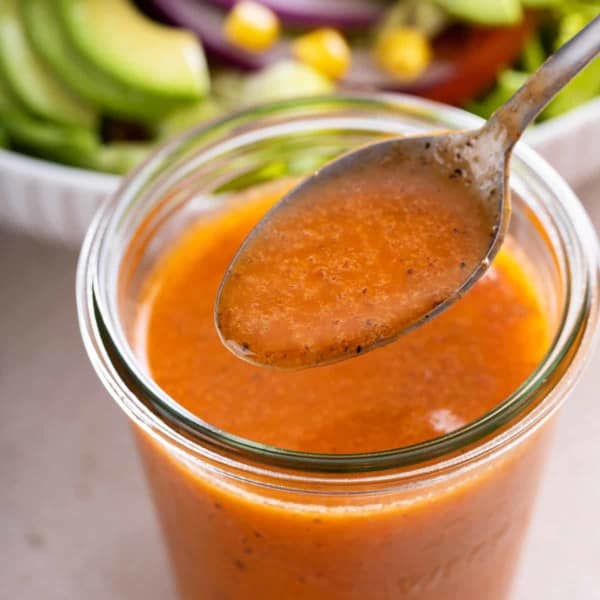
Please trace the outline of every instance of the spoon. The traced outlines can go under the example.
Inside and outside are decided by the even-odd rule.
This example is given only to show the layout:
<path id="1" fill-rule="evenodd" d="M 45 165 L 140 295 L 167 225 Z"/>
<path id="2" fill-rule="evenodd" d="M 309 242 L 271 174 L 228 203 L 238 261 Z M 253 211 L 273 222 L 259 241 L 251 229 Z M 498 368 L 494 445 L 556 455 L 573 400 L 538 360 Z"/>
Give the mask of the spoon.
<path id="1" fill-rule="evenodd" d="M 352 151 L 331 162 L 296 186 L 279 201 L 250 233 L 234 257 L 220 285 L 215 305 L 215 324 L 223 344 L 239 358 L 258 365 L 287 369 L 320 366 L 361 354 L 388 343 L 437 314 L 461 297 L 484 273 L 502 244 L 509 223 L 510 207 L 508 169 L 512 148 L 543 107 L 600 52 L 600 17 L 596 18 L 545 62 L 516 94 L 479 129 L 445 134 L 389 139 Z"/>

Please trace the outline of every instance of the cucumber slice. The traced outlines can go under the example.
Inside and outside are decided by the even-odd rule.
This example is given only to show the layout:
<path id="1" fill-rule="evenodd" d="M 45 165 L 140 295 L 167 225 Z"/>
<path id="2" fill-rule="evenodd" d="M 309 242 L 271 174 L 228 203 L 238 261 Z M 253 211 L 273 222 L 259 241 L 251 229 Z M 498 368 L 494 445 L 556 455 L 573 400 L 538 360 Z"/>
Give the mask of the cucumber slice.
<path id="1" fill-rule="evenodd" d="M 213 76 L 212 83 L 212 93 L 218 102 L 228 107 L 234 107 L 239 104 L 242 98 L 243 88 L 245 77 L 238 72 L 231 70 L 218 72 Z"/>
<path id="2" fill-rule="evenodd" d="M 152 148 L 151 144 L 123 142 L 117 142 L 101 146 L 89 160 L 90 168 L 100 171 L 118 174 L 126 174 L 144 160 Z"/>
<path id="3" fill-rule="evenodd" d="M 46 159 L 84 168 L 88 168 L 90 164 L 90 159 L 97 151 L 99 144 L 97 136 L 90 130 L 81 127 L 51 123 L 39 120 L 21 111 L 10 109 L 3 114 L 3 125 L 14 148 L 35 156 Z"/>
<path id="4" fill-rule="evenodd" d="M 128 0 L 59 0 L 61 15 L 70 40 L 79 53 L 100 70 L 124 84 L 165 97 L 192 100 L 200 99 L 207 93 L 209 86 L 208 71 L 202 47 L 195 35 L 189 31 L 166 26 L 152 21 L 146 17 Z"/>
<path id="5" fill-rule="evenodd" d="M 415 27 L 428 38 L 432 38 L 441 33 L 448 23 L 448 12 L 435 3 L 435 0 L 397 0 L 393 6 L 387 11 L 377 30 L 377 34 L 382 36 L 401 27 Z"/>
<path id="6" fill-rule="evenodd" d="M 529 76 L 528 73 L 512 70 L 505 70 L 499 75 L 496 87 L 483 99 L 469 104 L 466 109 L 487 119 L 492 115 L 494 111 L 507 102 L 514 94 L 527 80 Z"/>
<path id="7" fill-rule="evenodd" d="M 295 97 L 328 94 L 334 90 L 334 84 L 316 70 L 309 66 L 293 60 L 284 60 L 274 63 L 257 74 L 247 77 L 243 83 L 241 91 L 240 102 L 245 105 L 254 104 Z"/>
<path id="8" fill-rule="evenodd" d="M 91 106 L 75 96 L 50 74 L 31 48 L 25 34 L 17 0 L 4 0 L 0 6 L 0 67 L 7 83 L 13 93 L 28 111 L 40 118 L 63 124 L 87 127 L 93 127 L 97 121 L 97 115 Z"/>
<path id="9" fill-rule="evenodd" d="M 458 19 L 477 24 L 488 26 L 503 26 L 516 24 L 522 21 L 523 13 L 522 6 L 520 0 L 445 0 L 435 0 L 436 4 L 447 11 L 450 15 Z"/>
<path id="10" fill-rule="evenodd" d="M 600 93 L 600 57 L 596 58 L 582 71 L 551 101 L 542 114 L 542 118 L 553 118 L 571 110 L 588 101 Z M 556 49 L 569 40 L 594 18 L 600 14 L 600 7 L 589 5 L 589 9 L 568 14 L 560 22 L 556 45 Z"/>
<path id="11" fill-rule="evenodd" d="M 544 62 L 546 58 L 546 54 L 541 40 L 539 35 L 534 35 L 527 43 L 524 48 L 521 56 L 521 60 L 523 67 L 527 72 L 532 73 L 538 69 Z"/>
<path id="12" fill-rule="evenodd" d="M 176 134 L 201 124 L 218 116 L 223 113 L 224 109 L 215 99 L 209 97 L 196 104 L 173 112 L 164 119 L 158 124 L 155 132 L 160 137 L 169 137 Z"/>
<path id="13" fill-rule="evenodd" d="M 98 71 L 78 56 L 68 42 L 56 11 L 56 0 L 23 0 L 23 15 L 28 36 L 35 49 L 62 81 L 71 89 L 110 115 L 142 121 L 156 121 L 175 108 L 181 106 L 181 102 L 160 98 L 120 83 Z"/>

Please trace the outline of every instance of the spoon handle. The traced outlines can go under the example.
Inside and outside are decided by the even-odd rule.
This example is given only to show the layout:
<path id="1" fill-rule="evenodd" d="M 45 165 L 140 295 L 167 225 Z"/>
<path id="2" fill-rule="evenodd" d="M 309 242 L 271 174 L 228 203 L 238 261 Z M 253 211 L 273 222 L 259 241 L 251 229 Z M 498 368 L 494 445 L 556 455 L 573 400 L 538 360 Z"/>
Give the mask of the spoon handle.
<path id="1" fill-rule="evenodd" d="M 600 53 L 600 16 L 598 16 L 575 36 L 552 55 L 544 63 L 512 97 L 509 101 L 498 109 L 483 128 L 483 132 L 493 135 L 500 143 L 505 152 L 512 148 L 527 127 L 551 99 L 577 74 Z"/>

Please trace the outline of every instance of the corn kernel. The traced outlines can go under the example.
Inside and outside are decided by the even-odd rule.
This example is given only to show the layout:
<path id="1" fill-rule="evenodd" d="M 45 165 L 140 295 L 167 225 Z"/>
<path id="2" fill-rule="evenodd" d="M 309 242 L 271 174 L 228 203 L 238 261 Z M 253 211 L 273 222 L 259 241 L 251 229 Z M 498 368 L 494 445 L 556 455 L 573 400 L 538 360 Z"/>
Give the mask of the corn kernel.
<path id="1" fill-rule="evenodd" d="M 426 69 L 432 59 L 432 49 L 426 36 L 417 29 L 408 27 L 401 27 L 385 33 L 377 40 L 374 51 L 375 60 L 387 72 L 400 80 L 411 81 L 419 77 Z"/>
<path id="2" fill-rule="evenodd" d="M 292 48 L 294 56 L 300 61 L 314 68 L 325 75 L 333 79 L 337 79 L 343 76 L 349 67 L 351 59 L 351 51 L 344 37 L 336 30 L 329 28 L 322 28 L 304 35 L 296 39 Z"/>
<path id="3" fill-rule="evenodd" d="M 235 5 L 226 18 L 224 26 L 224 32 L 227 39 L 237 46 L 250 51 L 264 51 L 273 45 L 279 36 L 280 28 L 279 20 L 273 11 L 257 2 L 243 1 Z"/>

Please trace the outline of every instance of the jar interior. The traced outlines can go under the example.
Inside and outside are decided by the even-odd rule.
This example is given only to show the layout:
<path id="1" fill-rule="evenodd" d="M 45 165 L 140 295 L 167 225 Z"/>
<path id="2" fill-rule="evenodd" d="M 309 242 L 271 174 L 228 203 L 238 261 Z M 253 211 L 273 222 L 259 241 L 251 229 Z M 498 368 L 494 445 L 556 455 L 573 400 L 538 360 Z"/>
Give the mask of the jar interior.
<path id="1" fill-rule="evenodd" d="M 182 154 L 156 171 L 137 192 L 118 220 L 105 247 L 104 276 L 109 291 L 108 306 L 115 321 L 127 361 L 134 366 L 144 386 L 157 396 L 167 395 L 155 385 L 145 363 L 143 349 L 134 348 L 136 319 L 141 288 L 158 261 L 180 236 L 200 217 L 226 211 L 238 193 L 262 183 L 282 178 L 302 178 L 340 154 L 364 144 L 393 135 L 404 135 L 440 129 L 444 125 L 426 113 L 398 119 L 376 115 L 368 118 L 359 110 L 332 116 L 302 116 L 283 120 L 266 118 L 238 128 L 215 140 L 188 146 Z M 539 292 L 553 338 L 559 333 L 568 295 L 568 267 L 557 228 L 545 202 L 549 194 L 542 180 L 531 173 L 519 159 L 514 159 L 511 179 L 513 210 L 507 243 L 527 258 L 525 263 L 531 267 L 528 274 Z M 169 402 L 175 412 L 192 423 L 202 422 L 170 398 Z"/>

